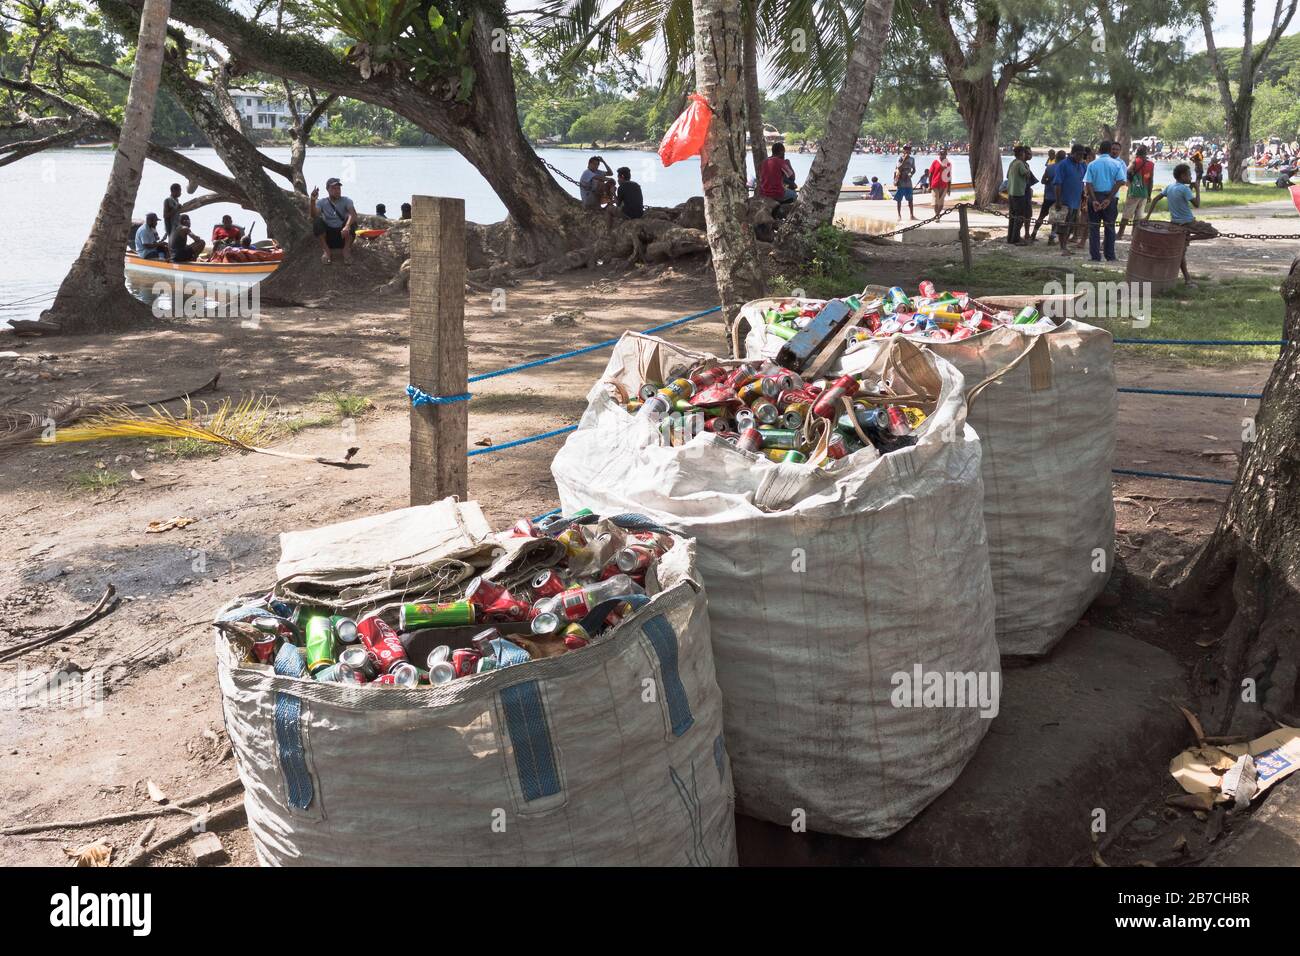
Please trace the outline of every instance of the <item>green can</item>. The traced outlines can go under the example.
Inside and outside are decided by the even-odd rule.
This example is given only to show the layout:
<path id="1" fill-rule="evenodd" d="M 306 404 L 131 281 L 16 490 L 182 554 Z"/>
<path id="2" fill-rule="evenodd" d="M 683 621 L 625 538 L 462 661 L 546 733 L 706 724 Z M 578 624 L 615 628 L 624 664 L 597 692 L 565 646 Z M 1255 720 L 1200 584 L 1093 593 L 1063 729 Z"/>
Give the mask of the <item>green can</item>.
<path id="1" fill-rule="evenodd" d="M 792 325 L 788 325 L 781 323 L 772 323 L 767 326 L 769 332 L 774 335 L 783 340 L 788 341 L 792 339 L 798 334 L 798 330 Z"/>
<path id="2" fill-rule="evenodd" d="M 476 620 L 476 613 L 473 605 L 467 599 L 448 603 L 408 603 L 401 606 L 399 623 L 401 631 L 427 627 L 440 627 L 473 625 Z"/>
<path id="3" fill-rule="evenodd" d="M 1014 319 L 1012 324 L 1018 325 L 1025 324 L 1032 324 L 1038 321 L 1041 317 L 1039 312 L 1033 305 L 1027 305 L 1018 312 Z"/>
<path id="4" fill-rule="evenodd" d="M 786 452 L 781 461 L 787 463 L 803 463 L 807 462 L 807 457 L 804 453 L 793 449 Z"/>
<path id="5" fill-rule="evenodd" d="M 334 627 L 329 617 L 316 615 L 308 618 L 305 630 L 306 665 L 309 672 L 314 674 L 318 671 L 335 663 L 335 634 Z"/>
<path id="6" fill-rule="evenodd" d="M 799 434 L 796 430 L 790 429 L 764 428 L 759 427 L 759 431 L 763 438 L 763 447 L 771 449 L 793 449 L 799 446 Z"/>

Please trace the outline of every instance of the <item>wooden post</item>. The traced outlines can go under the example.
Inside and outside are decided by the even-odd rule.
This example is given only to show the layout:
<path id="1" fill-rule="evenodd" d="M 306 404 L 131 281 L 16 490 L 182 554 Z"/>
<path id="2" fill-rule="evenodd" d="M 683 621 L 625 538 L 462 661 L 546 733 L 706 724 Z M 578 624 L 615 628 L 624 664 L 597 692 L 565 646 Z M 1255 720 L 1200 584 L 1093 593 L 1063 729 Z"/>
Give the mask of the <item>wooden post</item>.
<path id="1" fill-rule="evenodd" d="M 959 231 L 964 269 L 969 273 L 972 269 L 972 253 L 968 219 L 968 206 L 963 203 L 958 206 L 959 222 Z"/>
<path id="2" fill-rule="evenodd" d="M 465 208 L 463 199 L 413 195 L 412 199 L 409 351 L 410 383 L 433 396 L 464 394 L 467 390 L 467 355 L 464 328 L 464 294 L 466 277 Z M 411 407 L 410 450 L 410 505 L 426 504 L 448 496 L 467 497 L 468 401 Z"/>

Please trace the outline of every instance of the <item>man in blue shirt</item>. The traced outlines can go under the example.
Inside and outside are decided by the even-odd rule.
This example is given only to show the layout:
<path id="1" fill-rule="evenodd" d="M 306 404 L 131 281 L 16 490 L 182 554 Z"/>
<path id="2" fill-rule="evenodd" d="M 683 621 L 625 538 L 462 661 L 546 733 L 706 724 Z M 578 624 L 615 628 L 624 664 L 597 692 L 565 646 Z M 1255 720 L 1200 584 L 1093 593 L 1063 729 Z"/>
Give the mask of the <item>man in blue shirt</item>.
<path id="1" fill-rule="evenodd" d="M 134 250 L 137 256 L 147 259 L 166 259 L 167 244 L 161 240 L 156 229 L 158 222 L 158 215 L 151 212 L 146 215 L 145 223 L 140 226 L 136 232 L 134 239 Z"/>
<path id="2" fill-rule="evenodd" d="M 1084 191 L 1084 177 L 1086 173 L 1086 166 L 1084 162 L 1085 148 L 1082 144 L 1074 143 L 1068 156 L 1058 161 L 1053 169 L 1053 183 L 1055 190 L 1057 204 L 1065 208 L 1066 212 L 1065 219 L 1058 225 L 1058 236 L 1063 256 L 1073 255 L 1068 246 L 1078 219 Z"/>
<path id="3" fill-rule="evenodd" d="M 1089 250 L 1092 261 L 1102 261 L 1101 229 L 1104 224 L 1104 252 L 1106 261 L 1116 261 L 1115 248 L 1116 229 L 1115 225 L 1118 209 L 1117 193 L 1127 177 L 1127 168 L 1114 154 L 1119 152 L 1120 144 L 1102 140 L 1096 158 L 1088 166 L 1084 178 L 1085 191 L 1089 216 Z"/>
<path id="4" fill-rule="evenodd" d="M 1167 201 L 1172 224 L 1182 228 L 1187 234 L 1188 241 L 1213 238 L 1219 233 L 1211 224 L 1195 219 L 1193 208 L 1200 208 L 1200 184 L 1199 180 L 1192 186 L 1192 168 L 1186 163 L 1180 163 L 1174 170 L 1175 183 L 1163 188 L 1152 201 L 1151 210 L 1163 199 Z M 1195 288 L 1189 277 L 1185 256 L 1186 244 L 1180 267 L 1186 287 Z"/>

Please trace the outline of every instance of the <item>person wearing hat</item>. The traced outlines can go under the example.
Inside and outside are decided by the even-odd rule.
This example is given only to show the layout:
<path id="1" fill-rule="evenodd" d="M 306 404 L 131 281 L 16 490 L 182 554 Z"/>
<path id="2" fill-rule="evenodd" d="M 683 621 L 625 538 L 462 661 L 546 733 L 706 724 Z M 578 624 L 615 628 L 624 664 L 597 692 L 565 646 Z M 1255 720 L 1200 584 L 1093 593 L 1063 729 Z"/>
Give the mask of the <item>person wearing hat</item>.
<path id="1" fill-rule="evenodd" d="M 331 263 L 334 250 L 342 249 L 345 263 L 351 265 L 351 252 L 356 230 L 356 210 L 353 201 L 341 194 L 341 181 L 337 178 L 329 178 L 326 183 L 326 197 L 319 197 L 319 188 L 313 188 L 309 198 L 309 214 L 313 221 L 313 234 L 317 236 L 321 244 L 323 262 Z"/>
<path id="2" fill-rule="evenodd" d="M 146 215 L 145 221 L 135 233 L 134 242 L 134 250 L 139 257 L 147 259 L 166 259 L 168 248 L 166 243 L 160 239 L 157 229 L 159 218 L 156 213 L 151 212 Z"/>

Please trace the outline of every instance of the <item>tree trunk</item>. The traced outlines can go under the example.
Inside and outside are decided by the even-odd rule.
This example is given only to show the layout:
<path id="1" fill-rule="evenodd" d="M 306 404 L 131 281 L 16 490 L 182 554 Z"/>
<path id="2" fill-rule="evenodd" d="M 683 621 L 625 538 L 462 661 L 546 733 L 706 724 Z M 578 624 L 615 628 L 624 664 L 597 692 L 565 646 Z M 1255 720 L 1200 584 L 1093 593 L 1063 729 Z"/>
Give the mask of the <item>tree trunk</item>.
<path id="1" fill-rule="evenodd" d="M 1115 92 L 1116 115 L 1117 119 L 1114 129 L 1114 139 L 1120 142 L 1123 160 L 1127 163 L 1130 159 L 1132 133 L 1134 117 L 1134 94 L 1131 89 L 1117 88 Z"/>
<path id="2" fill-rule="evenodd" d="M 763 294 L 764 285 L 754 234 L 749 222 L 745 170 L 740 12 L 739 0 L 694 0 L 695 54 L 697 88 L 712 109 L 712 119 L 701 157 L 701 171 L 708 238 L 730 350 L 731 329 L 742 304 Z"/>
<path id="3" fill-rule="evenodd" d="M 1285 345 L 1266 385 L 1256 420 L 1243 422 L 1244 445 L 1237 477 L 1214 534 L 1189 565 L 1175 586 L 1178 605 L 1201 616 L 1221 609 L 1228 622 L 1222 639 L 1215 647 L 1214 666 L 1201 689 L 1208 701 L 1201 720 L 1209 733 L 1255 733 L 1274 728 L 1273 720 L 1292 725 L 1300 724 L 1300 708 L 1297 701 L 1297 678 L 1300 673 L 1300 272 L 1298 256 L 1280 290 L 1286 306 Z"/>
<path id="4" fill-rule="evenodd" d="M 859 133 L 883 53 L 894 6 L 893 0 L 865 0 L 860 34 L 851 52 L 842 86 L 828 115 L 826 129 L 806 180 L 799 192 L 799 201 L 795 211 L 801 228 L 814 228 L 832 223 L 836 205 Z"/>
<path id="5" fill-rule="evenodd" d="M 762 99 L 758 81 L 758 54 L 756 12 L 751 9 L 744 18 L 743 29 L 743 51 L 747 127 L 749 134 L 754 177 L 757 177 L 762 163 L 768 156 L 763 127 L 762 112 Z"/>
<path id="6" fill-rule="evenodd" d="M 960 81 L 952 84 L 958 103 L 958 108 L 970 134 L 969 161 L 974 188 L 976 205 L 985 206 L 995 203 L 1003 177 L 1002 159 L 997 138 L 1003 99 L 990 74 L 971 81 Z"/>
<path id="7" fill-rule="evenodd" d="M 1225 112 L 1225 121 L 1227 137 L 1227 145 L 1225 161 L 1229 180 L 1235 183 L 1246 183 L 1246 172 L 1252 153 L 1251 124 L 1251 114 L 1253 107 L 1253 86 L 1248 90 L 1239 93 L 1234 108 Z"/>
<path id="8" fill-rule="evenodd" d="M 51 308 L 42 313 L 41 320 L 56 323 L 64 333 L 87 333 L 118 330 L 148 323 L 153 317 L 147 306 L 129 294 L 125 286 L 124 263 L 125 241 L 146 156 L 159 86 L 170 0 L 144 0 L 133 72 L 110 177 L 95 222 L 79 256 L 64 279 Z"/>

